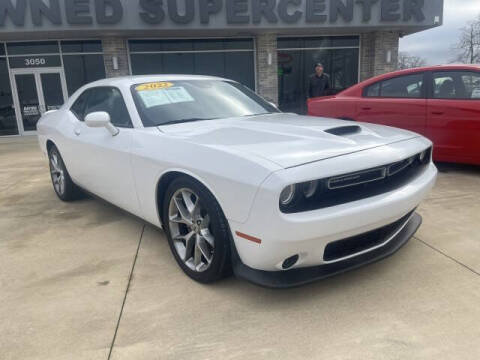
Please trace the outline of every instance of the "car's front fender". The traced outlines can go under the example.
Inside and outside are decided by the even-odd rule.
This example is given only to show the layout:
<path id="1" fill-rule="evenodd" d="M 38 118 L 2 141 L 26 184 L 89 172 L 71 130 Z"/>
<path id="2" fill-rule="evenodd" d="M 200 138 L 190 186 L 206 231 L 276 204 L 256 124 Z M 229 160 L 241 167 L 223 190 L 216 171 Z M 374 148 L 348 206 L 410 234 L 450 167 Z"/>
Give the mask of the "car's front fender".
<path id="1" fill-rule="evenodd" d="M 148 221 L 161 226 L 158 209 L 161 204 L 157 204 L 157 191 L 162 191 L 166 189 L 157 189 L 162 177 L 171 172 L 182 173 L 195 179 L 201 183 L 212 193 L 219 203 L 227 219 L 242 223 L 247 219 L 256 194 L 261 184 L 278 166 L 261 159 L 254 160 L 233 152 L 228 152 L 221 149 L 196 144 L 160 133 L 157 129 L 152 128 L 139 130 L 136 134 L 132 150 L 133 168 L 139 200 L 142 207 L 143 217 Z"/>

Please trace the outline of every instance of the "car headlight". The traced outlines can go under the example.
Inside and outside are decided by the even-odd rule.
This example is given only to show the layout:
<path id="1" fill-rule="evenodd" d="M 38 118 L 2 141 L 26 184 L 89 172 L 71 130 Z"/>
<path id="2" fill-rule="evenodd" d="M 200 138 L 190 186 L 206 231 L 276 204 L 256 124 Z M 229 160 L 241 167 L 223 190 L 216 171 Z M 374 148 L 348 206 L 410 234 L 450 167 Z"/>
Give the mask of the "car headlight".
<path id="1" fill-rule="evenodd" d="M 422 163 L 425 159 L 427 155 L 428 150 L 423 151 L 421 154 L 420 152 L 419 158 Z"/>
<path id="2" fill-rule="evenodd" d="M 305 197 L 307 198 L 311 198 L 315 193 L 318 187 L 318 181 L 311 181 L 303 184 L 303 192 Z"/>
<path id="3" fill-rule="evenodd" d="M 282 206 L 286 206 L 290 205 L 293 201 L 295 197 L 296 191 L 296 186 L 295 184 L 287 186 L 281 193 L 280 196 L 280 203 Z"/>
<path id="4" fill-rule="evenodd" d="M 313 200 L 314 196 L 319 192 L 320 188 L 320 180 L 315 180 L 302 183 L 294 184 L 288 186 L 283 189 L 280 195 L 280 207 L 283 212 L 283 210 L 287 211 L 298 206 L 306 201 Z"/>

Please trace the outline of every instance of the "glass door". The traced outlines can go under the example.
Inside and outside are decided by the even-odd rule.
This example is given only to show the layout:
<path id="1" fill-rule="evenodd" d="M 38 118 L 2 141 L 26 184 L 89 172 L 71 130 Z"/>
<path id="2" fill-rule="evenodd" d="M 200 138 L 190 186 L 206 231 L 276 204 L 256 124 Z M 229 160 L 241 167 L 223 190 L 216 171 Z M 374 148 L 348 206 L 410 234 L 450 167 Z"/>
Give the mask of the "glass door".
<path id="1" fill-rule="evenodd" d="M 15 103 L 17 110 L 17 118 L 18 126 L 22 134 L 29 134 L 36 132 L 36 125 L 41 116 L 46 112 L 51 110 L 55 110 L 61 107 L 67 98 L 65 82 L 61 69 L 22 69 L 20 70 L 12 70 L 14 82 L 13 85 L 15 96 Z"/>
<path id="2" fill-rule="evenodd" d="M 36 130 L 36 124 L 40 117 L 40 104 L 35 76 L 34 74 L 16 74 L 15 79 L 16 87 L 19 104 L 19 109 L 18 113 L 21 118 L 21 126 L 18 128 L 23 128 L 23 132 L 34 131 Z"/>
<path id="3" fill-rule="evenodd" d="M 43 107 L 39 110 L 41 110 L 42 114 L 47 111 L 56 110 L 60 108 L 64 103 L 66 99 L 64 92 L 64 88 L 62 86 L 61 75 L 58 71 L 54 73 L 40 73 L 39 76 L 40 76 L 41 88 L 43 96 Z"/>

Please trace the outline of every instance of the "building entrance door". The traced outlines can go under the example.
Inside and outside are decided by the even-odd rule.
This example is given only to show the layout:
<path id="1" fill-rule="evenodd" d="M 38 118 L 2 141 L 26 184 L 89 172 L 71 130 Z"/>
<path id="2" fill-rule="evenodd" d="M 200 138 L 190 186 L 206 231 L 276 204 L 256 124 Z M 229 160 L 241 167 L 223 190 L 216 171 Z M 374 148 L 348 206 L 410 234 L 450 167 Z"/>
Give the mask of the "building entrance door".
<path id="1" fill-rule="evenodd" d="M 67 98 L 66 84 L 63 69 L 59 68 L 42 68 L 40 69 L 15 69 L 11 70 L 11 78 L 18 125 L 21 135 L 36 134 L 36 123 L 45 112 L 58 109 L 63 105 Z"/>

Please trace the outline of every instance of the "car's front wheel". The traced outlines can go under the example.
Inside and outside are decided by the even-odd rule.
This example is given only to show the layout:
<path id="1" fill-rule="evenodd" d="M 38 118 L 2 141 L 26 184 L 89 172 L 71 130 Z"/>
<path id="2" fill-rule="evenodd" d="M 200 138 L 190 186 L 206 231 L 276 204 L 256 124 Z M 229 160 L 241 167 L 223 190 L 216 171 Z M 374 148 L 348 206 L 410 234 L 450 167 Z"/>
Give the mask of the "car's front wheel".
<path id="1" fill-rule="evenodd" d="M 70 201 L 74 200 L 78 198 L 81 192 L 79 188 L 74 184 L 67 170 L 64 162 L 56 146 L 52 145 L 49 150 L 48 156 L 52 183 L 55 192 L 60 199 L 64 201 Z"/>
<path id="2" fill-rule="evenodd" d="M 211 193 L 202 184 L 188 177 L 181 177 L 176 179 L 169 185 L 164 199 L 163 210 L 163 225 L 173 254 L 176 260 L 185 273 L 195 280 L 204 283 L 208 283 L 216 281 L 228 274 L 230 265 L 230 240 L 228 224 L 219 204 Z"/>

